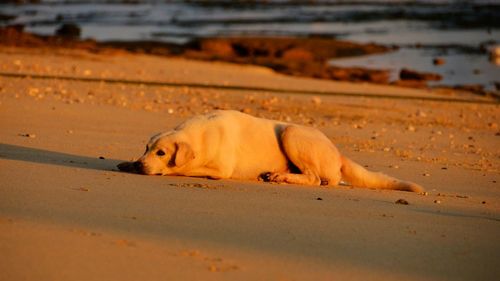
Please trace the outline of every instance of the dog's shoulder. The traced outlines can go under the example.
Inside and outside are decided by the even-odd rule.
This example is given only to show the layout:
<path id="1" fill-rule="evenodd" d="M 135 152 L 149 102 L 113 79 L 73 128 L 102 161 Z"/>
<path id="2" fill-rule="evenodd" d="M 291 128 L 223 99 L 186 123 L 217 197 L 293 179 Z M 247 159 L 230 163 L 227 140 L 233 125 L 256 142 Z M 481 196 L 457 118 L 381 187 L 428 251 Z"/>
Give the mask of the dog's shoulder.
<path id="1" fill-rule="evenodd" d="M 246 114 L 236 110 L 215 110 L 211 112 L 210 112 L 205 115 L 208 119 L 223 118 L 236 117 L 249 116 L 251 115 Z"/>
<path id="2" fill-rule="evenodd" d="M 243 113 L 239 111 L 233 110 L 216 110 L 200 116 L 199 115 L 197 121 L 214 123 L 219 122 L 239 122 L 235 120 L 253 119 L 257 119 L 254 117 L 248 114 Z"/>
<path id="3" fill-rule="evenodd" d="M 174 130 L 177 131 L 181 131 L 190 128 L 202 126 L 204 127 L 216 124 L 216 123 L 225 122 L 230 119 L 237 115 L 238 111 L 228 110 L 217 110 L 208 113 L 194 116 L 188 119 L 177 126 Z"/>

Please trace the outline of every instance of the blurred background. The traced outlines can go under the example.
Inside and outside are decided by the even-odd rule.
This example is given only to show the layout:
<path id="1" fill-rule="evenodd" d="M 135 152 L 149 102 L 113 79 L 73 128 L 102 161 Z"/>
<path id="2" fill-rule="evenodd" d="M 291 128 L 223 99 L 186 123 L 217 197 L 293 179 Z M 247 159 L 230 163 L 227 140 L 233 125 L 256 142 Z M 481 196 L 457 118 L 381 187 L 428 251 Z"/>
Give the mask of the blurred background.
<path id="1" fill-rule="evenodd" d="M 183 44 L 199 38 L 256 36 L 277 37 L 324 38 L 346 40 L 361 43 L 374 43 L 388 46 L 392 51 L 380 54 L 334 59 L 328 61 L 331 65 L 347 67 L 357 66 L 367 68 L 390 70 L 391 80 L 397 80 L 402 68 L 409 68 L 419 71 L 436 73 L 442 75 L 439 85 L 475 85 L 497 91 L 500 84 L 500 68 L 495 51 L 500 41 L 500 1 L 457 1 L 449 0 L 427 1 L 382 0 L 346 1 L 295 1 L 279 0 L 257 1 L 164 1 L 142 0 L 105 0 L 101 1 L 53 0 L 23 1 L 0 1 L 0 26 L 24 26 L 24 31 L 42 35 L 53 35 L 65 24 L 70 24 L 78 28 L 80 38 L 101 41 L 153 41 Z"/>

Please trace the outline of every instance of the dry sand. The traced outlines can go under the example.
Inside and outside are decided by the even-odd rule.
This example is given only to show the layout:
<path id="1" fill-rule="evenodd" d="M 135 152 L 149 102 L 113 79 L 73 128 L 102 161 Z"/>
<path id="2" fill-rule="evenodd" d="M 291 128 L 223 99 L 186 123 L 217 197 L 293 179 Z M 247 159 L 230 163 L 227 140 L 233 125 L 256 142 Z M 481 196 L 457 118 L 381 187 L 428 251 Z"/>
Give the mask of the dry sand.
<path id="1" fill-rule="evenodd" d="M 452 92 L 444 93 L 366 84 L 341 83 L 286 77 L 260 67 L 213 63 L 125 54 L 97 55 L 81 51 L 4 48 L 0 53 L 0 280 L 494 280 L 500 276 L 500 157 L 499 132 L 500 108 L 495 101 Z M 216 108 L 238 109 L 260 116 L 315 126 L 321 129 L 345 154 L 372 169 L 421 184 L 428 190 L 427 196 L 395 191 L 314 187 L 178 177 L 145 176 L 118 172 L 115 167 L 118 162 L 140 156 L 149 137 L 189 117 Z M 127 83 L 116 79 L 149 81 L 154 83 Z M 396 204 L 397 199 L 405 199 L 409 205 Z M 210 85 L 214 87 L 196 87 L 192 84 Z M 77 77 L 73 81 L 62 77 Z"/>

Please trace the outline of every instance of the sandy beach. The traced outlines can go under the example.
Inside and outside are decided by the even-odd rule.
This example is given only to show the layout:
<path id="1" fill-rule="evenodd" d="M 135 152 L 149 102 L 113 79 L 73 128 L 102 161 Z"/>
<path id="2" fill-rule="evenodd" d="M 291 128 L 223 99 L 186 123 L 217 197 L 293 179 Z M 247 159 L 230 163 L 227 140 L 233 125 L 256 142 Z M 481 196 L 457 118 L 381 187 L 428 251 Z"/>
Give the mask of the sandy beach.
<path id="1" fill-rule="evenodd" d="M 415 89 L 365 83 L 338 82 L 286 76 L 263 67 L 123 53 L 91 53 L 83 50 L 3 47 L 0 52 L 0 280 L 495 280 L 500 274 L 500 128 L 500 108 L 497 100 L 453 90 Z M 215 180 L 167 176 L 147 176 L 118 172 L 116 164 L 140 157 L 150 136 L 169 129 L 185 119 L 215 109 L 235 109 L 258 116 L 317 127 L 329 137 L 345 155 L 373 170 L 418 183 L 426 188 L 426 194 L 341 187 L 333 188 L 270 184 L 256 181 Z M 395 204 L 401 198 L 409 204 Z"/>

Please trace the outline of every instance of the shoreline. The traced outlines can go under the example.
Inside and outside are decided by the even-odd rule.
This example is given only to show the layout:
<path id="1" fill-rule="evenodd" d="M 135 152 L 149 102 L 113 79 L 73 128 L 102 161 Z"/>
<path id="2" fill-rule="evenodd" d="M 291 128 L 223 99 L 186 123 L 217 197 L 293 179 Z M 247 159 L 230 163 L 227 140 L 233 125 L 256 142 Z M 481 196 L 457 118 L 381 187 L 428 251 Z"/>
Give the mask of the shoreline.
<path id="1" fill-rule="evenodd" d="M 462 91 L 500 99 L 498 91 L 485 90 L 481 85 L 444 86 L 437 84 L 430 87 L 426 82 L 436 76 L 432 73 L 423 73 L 408 69 L 414 74 L 408 78 L 401 76 L 400 80 L 390 81 L 390 75 L 388 70 L 357 67 L 341 67 L 331 65 L 335 58 L 350 58 L 374 54 L 393 52 L 396 48 L 373 44 L 363 44 L 331 39 L 315 38 L 265 37 L 252 37 L 210 38 L 195 40 L 186 44 L 177 44 L 152 41 L 121 41 L 99 42 L 92 40 L 80 40 L 68 34 L 64 36 L 41 36 L 24 32 L 18 27 L 0 28 L 0 44 L 6 46 L 36 48 L 74 48 L 95 53 L 105 53 L 109 54 L 123 52 L 171 57 L 178 57 L 206 61 L 216 61 L 263 66 L 283 74 L 300 77 L 307 77 L 326 80 L 356 82 L 366 82 L 384 85 L 393 85 L 421 89 L 434 89 L 444 91 Z"/>

